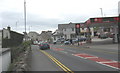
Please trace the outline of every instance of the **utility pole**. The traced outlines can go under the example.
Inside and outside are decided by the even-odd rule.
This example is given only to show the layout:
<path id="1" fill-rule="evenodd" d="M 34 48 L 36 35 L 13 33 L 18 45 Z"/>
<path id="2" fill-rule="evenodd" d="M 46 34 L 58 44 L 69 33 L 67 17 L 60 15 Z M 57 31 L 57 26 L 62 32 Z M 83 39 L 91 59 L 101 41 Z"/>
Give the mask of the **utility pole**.
<path id="1" fill-rule="evenodd" d="M 26 0 L 24 0 L 24 20 L 25 30 L 24 34 L 25 42 L 27 39 L 26 38 L 27 34 L 26 29 Z"/>
<path id="2" fill-rule="evenodd" d="M 26 0 L 24 0 L 24 20 L 25 30 L 25 34 L 26 32 Z"/>
<path id="3" fill-rule="evenodd" d="M 102 8 L 100 8 L 101 12 L 101 16 L 103 17 L 103 12 Z"/>

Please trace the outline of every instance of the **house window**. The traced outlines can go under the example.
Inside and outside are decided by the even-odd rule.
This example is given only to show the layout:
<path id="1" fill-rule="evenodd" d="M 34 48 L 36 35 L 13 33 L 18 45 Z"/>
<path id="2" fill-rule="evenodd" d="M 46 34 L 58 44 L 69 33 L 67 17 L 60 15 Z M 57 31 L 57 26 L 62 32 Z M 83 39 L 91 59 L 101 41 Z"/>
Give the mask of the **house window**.
<path id="1" fill-rule="evenodd" d="M 66 31 L 66 29 L 63 30 Z"/>
<path id="2" fill-rule="evenodd" d="M 72 31 L 74 31 L 74 28 L 72 28 Z"/>
<path id="3" fill-rule="evenodd" d="M 84 30 L 84 28 L 81 29 Z"/>

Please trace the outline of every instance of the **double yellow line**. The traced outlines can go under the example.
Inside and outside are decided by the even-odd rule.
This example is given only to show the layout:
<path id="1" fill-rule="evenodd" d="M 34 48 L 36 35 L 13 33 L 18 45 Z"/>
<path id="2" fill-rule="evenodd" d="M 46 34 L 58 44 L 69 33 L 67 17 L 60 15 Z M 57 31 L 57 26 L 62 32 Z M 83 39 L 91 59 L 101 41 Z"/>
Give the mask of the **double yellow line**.
<path id="1" fill-rule="evenodd" d="M 75 73 L 72 71 L 60 62 L 55 58 L 46 52 L 42 50 L 40 50 L 40 51 L 50 58 L 53 62 L 54 62 L 62 69 L 64 69 L 62 70 L 68 73 Z"/>

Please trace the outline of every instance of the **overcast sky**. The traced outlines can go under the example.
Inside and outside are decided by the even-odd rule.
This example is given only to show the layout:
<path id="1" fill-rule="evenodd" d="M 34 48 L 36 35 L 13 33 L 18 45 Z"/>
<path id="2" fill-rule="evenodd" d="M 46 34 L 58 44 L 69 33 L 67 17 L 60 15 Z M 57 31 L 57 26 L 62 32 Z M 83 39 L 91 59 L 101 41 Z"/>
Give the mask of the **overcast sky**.
<path id="1" fill-rule="evenodd" d="M 57 29 L 58 24 L 68 23 L 71 22 L 75 23 L 84 22 L 91 17 L 101 17 L 101 12 L 100 8 L 102 8 L 104 16 L 108 17 L 109 16 L 117 16 L 118 14 L 118 3 L 120 0 L 26 0 L 27 25 L 27 32 L 31 31 L 35 31 L 39 33 L 42 31 L 45 31 L 49 30 L 54 31 Z M 10 26 L 13 28 L 11 29 L 21 33 L 24 32 L 24 0 L 0 0 L 0 29 L 5 28 L 8 26 Z"/>

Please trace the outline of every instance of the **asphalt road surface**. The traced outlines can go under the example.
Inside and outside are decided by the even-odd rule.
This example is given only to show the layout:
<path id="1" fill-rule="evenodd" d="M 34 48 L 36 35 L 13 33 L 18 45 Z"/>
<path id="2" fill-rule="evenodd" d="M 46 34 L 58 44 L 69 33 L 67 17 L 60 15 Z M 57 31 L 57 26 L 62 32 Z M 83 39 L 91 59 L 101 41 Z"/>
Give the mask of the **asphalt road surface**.
<path id="1" fill-rule="evenodd" d="M 73 73 L 75 71 L 118 71 L 118 70 L 120 67 L 118 65 L 118 49 L 109 49 L 108 47 L 108 49 L 100 47 L 96 48 L 87 48 L 74 46 L 64 45 L 51 45 L 51 49 L 49 50 L 40 50 L 38 46 L 36 45 L 32 45 L 32 50 L 31 67 L 31 71 L 65 71 L 67 70 Z"/>

